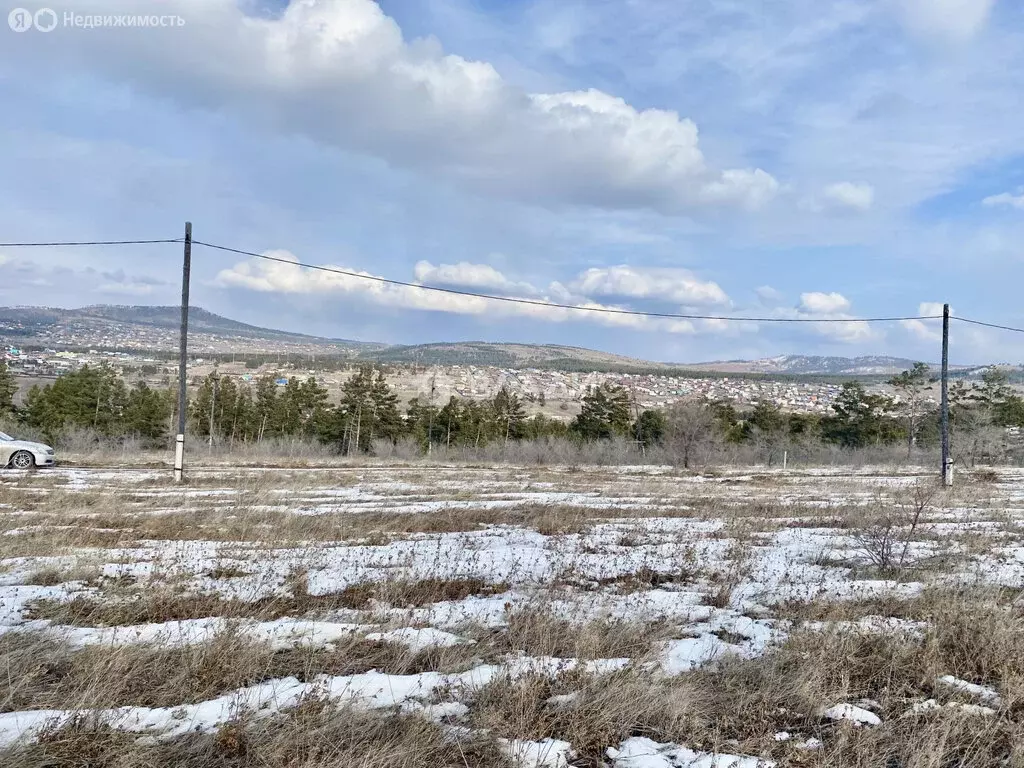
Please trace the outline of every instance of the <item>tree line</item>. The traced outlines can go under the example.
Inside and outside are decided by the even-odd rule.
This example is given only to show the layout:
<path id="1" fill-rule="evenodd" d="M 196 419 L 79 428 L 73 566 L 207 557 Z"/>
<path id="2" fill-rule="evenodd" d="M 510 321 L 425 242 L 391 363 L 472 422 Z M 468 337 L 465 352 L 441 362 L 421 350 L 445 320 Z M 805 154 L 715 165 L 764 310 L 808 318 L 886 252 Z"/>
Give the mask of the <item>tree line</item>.
<path id="1" fill-rule="evenodd" d="M 524 399 L 504 386 L 491 399 L 473 400 L 453 396 L 443 404 L 416 396 L 403 408 L 381 369 L 366 365 L 343 383 L 338 403 L 330 403 L 328 389 L 315 378 L 290 378 L 282 387 L 269 375 L 246 383 L 213 372 L 195 384 L 187 407 L 190 433 L 228 443 L 251 443 L 273 438 L 316 439 L 347 455 L 373 452 L 378 442 L 412 441 L 428 452 L 432 447 L 465 448 L 550 438 L 589 442 L 617 439 L 632 443 L 638 451 L 667 448 L 686 467 L 705 456 L 711 446 L 753 445 L 767 464 L 777 461 L 783 449 L 814 444 L 829 444 L 850 449 L 904 443 L 908 452 L 934 446 L 940 438 L 937 408 L 925 395 L 935 380 L 928 366 L 920 363 L 890 380 L 895 396 L 869 391 L 859 382 L 845 382 L 827 414 L 790 413 L 765 400 L 744 410 L 725 402 L 683 401 L 663 409 L 641 409 L 625 388 L 609 383 L 593 387 L 583 396 L 581 411 L 570 423 L 540 414 L 528 416 Z M 55 442 L 68 429 L 90 430 L 99 438 L 135 437 L 162 446 L 175 427 L 176 398 L 172 389 L 153 388 L 142 382 L 129 385 L 109 366 L 84 366 L 45 386 L 33 386 L 20 409 L 13 406 L 16 382 L 4 363 L 0 360 L 0 411 Z M 950 392 L 952 429 L 966 461 L 992 453 L 992 431 L 1024 426 L 1024 400 L 1011 389 L 1006 374 L 994 367 L 985 372 L 979 385 L 955 381 Z"/>

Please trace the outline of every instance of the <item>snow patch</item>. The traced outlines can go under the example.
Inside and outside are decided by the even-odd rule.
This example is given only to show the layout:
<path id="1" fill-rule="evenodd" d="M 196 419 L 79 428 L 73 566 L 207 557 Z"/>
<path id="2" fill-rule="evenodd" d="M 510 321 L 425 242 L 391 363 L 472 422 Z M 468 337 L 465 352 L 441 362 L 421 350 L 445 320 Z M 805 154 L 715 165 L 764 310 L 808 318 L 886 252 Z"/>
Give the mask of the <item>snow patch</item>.
<path id="1" fill-rule="evenodd" d="M 503 748 L 517 768 L 568 768 L 568 760 L 571 756 L 571 746 L 569 742 L 549 738 L 539 741 L 500 739 Z"/>
<path id="2" fill-rule="evenodd" d="M 467 644 L 476 644 L 473 640 L 433 628 L 414 629 L 414 628 L 406 627 L 390 631 L 366 634 L 365 640 L 392 642 L 406 645 L 413 653 L 434 647 L 449 647 Z"/>
<path id="3" fill-rule="evenodd" d="M 876 726 L 881 724 L 881 719 L 876 715 L 866 709 L 847 703 L 844 703 L 835 705 L 820 712 L 820 716 L 828 720 L 850 722 L 857 726 L 867 725 L 868 726 Z"/>
<path id="4" fill-rule="evenodd" d="M 633 737 L 621 743 L 618 748 L 609 747 L 606 751 L 607 756 L 611 759 L 613 768 L 774 768 L 775 762 L 760 758 L 719 753 L 696 752 L 673 743 L 659 743 L 644 737 Z"/>

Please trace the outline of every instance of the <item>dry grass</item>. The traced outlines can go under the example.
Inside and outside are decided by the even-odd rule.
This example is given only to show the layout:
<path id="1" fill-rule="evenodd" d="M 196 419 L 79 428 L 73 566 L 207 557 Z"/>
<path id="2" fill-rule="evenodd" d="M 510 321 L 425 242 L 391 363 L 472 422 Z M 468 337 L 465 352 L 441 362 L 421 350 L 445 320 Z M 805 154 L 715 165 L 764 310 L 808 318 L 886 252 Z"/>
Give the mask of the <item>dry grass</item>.
<path id="1" fill-rule="evenodd" d="M 687 707 L 679 698 L 683 689 L 677 686 L 666 686 L 631 673 L 619 673 L 595 679 L 568 672 L 553 679 L 537 676 L 518 679 L 500 678 L 479 690 L 474 696 L 470 719 L 472 728 L 509 738 L 540 739 L 555 736 L 571 742 L 580 759 L 573 764 L 583 766 L 603 766 L 604 749 L 632 735 L 668 736 L 683 723 L 676 718 Z M 567 703 L 551 702 L 552 697 L 568 695 L 575 697 Z"/>
<path id="2" fill-rule="evenodd" d="M 965 594 L 951 597 L 934 628 L 918 639 L 908 633 L 893 636 L 829 632 L 798 632 L 778 649 L 757 660 L 733 659 L 665 681 L 634 669 L 595 679 L 568 674 L 555 678 L 499 679 L 475 695 L 471 716 L 474 727 L 521 738 L 541 738 L 552 735 L 571 741 L 581 757 L 574 765 L 601 766 L 605 747 L 631 735 L 645 735 L 658 741 L 674 741 L 699 750 L 767 756 L 785 765 L 832 766 L 975 766 L 1020 765 L 1024 740 L 1023 638 L 1020 616 L 1006 605 Z M 933 683 L 943 673 L 997 686 L 1005 701 L 999 715 L 987 717 L 948 707 L 926 714 L 911 713 L 913 704 L 930 698 L 976 704 L 969 695 L 954 693 Z M 822 705 L 869 700 L 884 723 L 876 728 L 858 729 L 821 719 Z M 809 736 L 824 741 L 821 751 L 800 750 L 796 745 Z M 553 695 L 576 694 L 570 703 L 550 702 Z M 795 738 L 780 743 L 775 735 L 784 730 Z"/>
<path id="3" fill-rule="evenodd" d="M 524 653 L 534 656 L 589 659 L 622 658 L 642 659 L 650 654 L 653 642 L 678 635 L 678 628 L 667 622 L 645 623 L 621 620 L 599 620 L 582 623 L 557 618 L 540 607 L 507 612 L 505 627 L 476 636 L 482 643 L 492 647 L 499 653 Z"/>
<path id="4" fill-rule="evenodd" d="M 47 566 L 34 571 L 21 581 L 27 585 L 50 586 L 70 582 L 80 582 L 86 584 L 95 584 L 101 579 L 101 569 L 95 565 L 79 563 L 73 567 L 65 568 L 54 566 Z"/>
<path id="5" fill-rule="evenodd" d="M 332 593 L 313 595 L 306 590 L 304 575 L 295 576 L 290 594 L 259 598 L 254 600 L 228 599 L 215 594 L 193 594 L 165 588 L 146 589 L 122 595 L 113 593 L 107 596 L 79 595 L 68 601 L 41 599 L 29 606 L 27 617 L 66 625 L 110 627 L 216 617 L 264 620 L 312 615 L 321 616 L 337 611 L 367 609 L 377 602 L 400 608 L 420 607 L 435 602 L 460 600 L 472 595 L 500 594 L 509 588 L 504 584 L 492 584 L 476 578 L 432 578 L 361 582 Z"/>
<path id="6" fill-rule="evenodd" d="M 632 658 L 630 667 L 605 677 L 577 671 L 550 676 L 502 677 L 460 698 L 471 708 L 456 732 L 394 711 L 359 713 L 315 698 L 272 718 L 230 721 L 216 732 L 148 744 L 84 717 L 0 756 L 0 765 L 46 768 L 404 766 L 506 766 L 497 738 L 570 740 L 577 753 L 572 766 L 606 766 L 605 749 L 635 734 L 711 752 L 760 755 L 784 765 L 922 768 L 1024 766 L 1024 610 L 1014 589 L 949 586 L 951 562 L 916 555 L 950 548 L 963 560 L 1021 536 L 999 474 L 980 473 L 949 495 L 913 498 L 912 477 L 899 477 L 884 487 L 869 476 L 817 479 L 771 472 L 742 480 L 728 470 L 700 484 L 688 472 L 648 477 L 591 468 L 534 470 L 351 467 L 337 472 L 203 472 L 181 490 L 162 479 L 93 491 L 64 487 L 58 473 L 0 485 L 4 503 L 30 514 L 0 514 L 0 546 L 0 559 L 25 555 L 17 582 L 44 586 L 82 580 L 97 588 L 68 601 L 44 600 L 32 604 L 28 616 L 76 626 L 119 626 L 211 617 L 259 621 L 288 617 L 333 618 L 347 610 L 391 626 L 449 622 L 412 609 L 514 590 L 515 596 L 486 627 L 467 619 L 457 632 L 478 642 L 414 653 L 401 644 L 350 638 L 329 647 L 276 651 L 233 628 L 206 643 L 179 649 L 147 646 L 69 648 L 35 633 L 0 636 L 0 656 L 9 685 L 0 710 L 131 705 L 172 706 L 203 701 L 261 681 L 380 671 L 394 675 L 460 671 L 522 655 L 579 659 Z M 588 598 L 624 605 L 659 589 L 659 600 L 678 588 L 707 595 L 697 614 L 739 607 L 777 535 L 823 542 L 821 557 L 805 546 L 800 563 L 828 580 L 889 575 L 933 584 L 910 598 L 887 592 L 867 599 L 790 601 L 757 609 L 794 624 L 788 640 L 756 659 L 732 658 L 670 678 L 655 672 L 660 641 L 688 636 L 685 620 L 568 620 L 572 604 L 586 611 Z M 618 498 L 644 496 L 665 508 L 623 509 L 528 503 L 495 509 L 486 503 L 526 488 Z M 924 701 L 975 703 L 969 694 L 935 685 L 946 673 L 998 689 L 1003 704 L 989 717 L 950 707 L 916 715 L 912 705 Z M 450 500 L 460 505 L 427 513 L 346 511 L 351 503 L 330 490 L 363 483 L 396 504 Z M 870 614 L 924 622 L 923 631 L 885 634 L 805 627 L 803 622 L 854 622 Z M 821 719 L 823 705 L 860 702 L 878 712 L 883 725 L 859 729 Z M 119 580 L 99 576 L 98 563 L 151 561 L 153 576 Z M 311 595 L 306 568 L 325 581 L 335 573 L 357 573 L 361 581 L 329 594 Z M 888 564 L 872 563 L 867 548 L 880 522 Z M 281 593 L 244 601 L 216 594 L 242 587 Z M 513 566 L 502 549 L 505 534 L 530 548 Z M 941 521 L 991 521 L 985 531 L 936 526 Z M 298 515 L 280 506 L 323 505 L 324 514 Z M 186 592 L 202 576 L 218 581 L 203 595 Z M 809 736 L 823 741 L 819 751 L 798 748 Z M 197 574 L 180 569 L 180 562 L 203 562 Z M 467 573 L 492 576 L 492 580 L 450 576 Z M 373 548 L 401 540 L 391 553 Z M 234 495 L 199 493 L 227 487 Z M 720 630 L 729 643 L 743 638 Z M 350 552 L 370 552 L 365 563 Z M 32 558 L 69 554 L 59 561 Z"/>
<path id="7" fill-rule="evenodd" d="M 505 768 L 511 765 L 494 741 L 481 736 L 453 736 L 442 727 L 413 716 L 368 713 L 357 710 L 338 709 L 313 698 L 274 719 L 253 722 L 237 721 L 223 725 L 215 734 L 190 736 L 172 741 L 140 743 L 136 736 L 124 734 L 84 719 L 46 733 L 37 743 L 0 753 L 2 764 L 27 768 L 140 768 L 338 768 Z"/>
<path id="8" fill-rule="evenodd" d="M 471 645 L 431 648 L 414 652 L 399 643 L 366 640 L 356 636 L 338 642 L 329 648 L 307 646 L 275 651 L 265 643 L 253 641 L 230 629 L 207 642 L 172 649 L 145 645 L 91 646 L 77 651 L 53 640 L 30 633 L 9 633 L 0 637 L 0 651 L 4 676 L 9 682 L 5 697 L 0 698 L 0 713 L 27 709 L 106 708 L 121 706 L 172 707 L 211 699 L 239 688 L 282 677 L 295 677 L 303 681 L 312 681 L 319 675 L 355 675 L 373 670 L 402 676 L 426 671 L 461 672 L 479 660 L 480 651 Z"/>
<path id="9" fill-rule="evenodd" d="M 26 709 L 99 708 L 129 705 L 160 707 L 199 702 L 240 687 L 251 685 L 273 676 L 274 654 L 267 648 L 230 633 L 219 636 L 208 643 L 177 649 L 161 649 L 144 646 L 90 647 L 77 651 L 29 634 L 11 633 L 0 637 L 0 653 L 4 654 L 4 674 L 11 683 L 0 709 L 7 711 Z"/>

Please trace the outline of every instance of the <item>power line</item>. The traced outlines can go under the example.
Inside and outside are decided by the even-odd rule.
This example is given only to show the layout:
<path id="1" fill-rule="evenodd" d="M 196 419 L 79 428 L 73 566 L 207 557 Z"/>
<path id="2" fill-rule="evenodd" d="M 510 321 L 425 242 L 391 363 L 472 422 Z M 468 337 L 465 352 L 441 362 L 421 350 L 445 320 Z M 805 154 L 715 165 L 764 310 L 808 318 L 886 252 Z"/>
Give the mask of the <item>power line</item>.
<path id="1" fill-rule="evenodd" d="M 125 245 L 157 244 L 176 243 L 183 242 L 182 238 L 174 239 L 134 240 L 94 241 L 50 242 L 0 243 L 0 247 L 12 248 L 17 247 L 49 247 L 82 246 Z"/>
<path id="2" fill-rule="evenodd" d="M 990 328 L 1011 331 L 1011 332 L 1024 333 L 1024 328 L 1020 328 L 974 320 L 960 317 L 953 316 L 951 319 L 961 322 Z"/>
<path id="3" fill-rule="evenodd" d="M 940 320 L 942 315 L 924 316 L 858 318 L 804 318 L 748 317 L 671 313 L 666 313 L 564 304 L 524 298 L 495 295 L 457 289 L 426 285 L 355 272 L 338 268 L 303 263 L 282 258 L 193 240 L 193 244 L 227 252 L 298 267 L 326 272 L 386 284 L 467 297 L 554 309 L 560 309 L 608 314 L 670 319 L 705 320 L 744 322 L 787 323 L 835 323 L 894 322 L 914 320 Z"/>
<path id="4" fill-rule="evenodd" d="M 847 323 L 898 322 L 914 320 L 941 320 L 942 315 L 853 318 L 795 318 L 730 316 L 655 312 L 566 304 L 519 297 L 504 296 L 416 283 L 366 274 L 338 268 L 303 263 L 269 255 L 193 240 L 193 244 L 240 255 L 385 284 L 433 292 L 508 303 L 585 312 L 668 319 L 704 320 L 735 322 L 792 323 Z M 29 242 L 0 243 L 0 248 L 110 246 L 182 243 L 183 237 L 167 239 Z M 1024 328 L 1020 328 L 961 317 L 951 316 L 951 320 L 974 325 L 1024 334 Z"/>

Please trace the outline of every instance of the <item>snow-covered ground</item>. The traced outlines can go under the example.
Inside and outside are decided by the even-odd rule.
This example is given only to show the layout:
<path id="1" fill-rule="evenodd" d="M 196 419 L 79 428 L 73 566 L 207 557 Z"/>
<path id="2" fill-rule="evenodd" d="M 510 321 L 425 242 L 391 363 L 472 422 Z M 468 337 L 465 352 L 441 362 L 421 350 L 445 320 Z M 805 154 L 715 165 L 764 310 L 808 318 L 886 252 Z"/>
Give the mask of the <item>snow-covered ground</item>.
<path id="1" fill-rule="evenodd" d="M 982 584 L 1024 588 L 1024 471 L 1000 469 L 998 482 L 965 482 L 952 493 L 924 491 L 931 478 L 919 471 L 845 470 L 679 472 L 669 468 L 364 467 L 309 470 L 201 469 L 182 487 L 152 469 L 99 470 L 71 469 L 0 475 L 0 641 L 39 638 L 73 653 L 138 646 L 185 649 L 206 645 L 227 633 L 278 652 L 311 649 L 333 652 L 354 641 L 404 646 L 412 654 L 458 648 L 471 661 L 462 672 L 423 671 L 398 676 L 369 669 L 355 674 L 272 678 L 182 706 L 146 707 L 112 702 L 89 713 L 112 728 L 160 739 L 215 730 L 244 712 L 256 718 L 271 717 L 314 695 L 367 709 L 418 713 L 458 733 L 470 720 L 476 691 L 502 677 L 621 674 L 624 669 L 665 680 L 732 659 L 753 659 L 769 652 L 797 630 L 920 635 L 928 623 L 872 614 L 836 621 L 799 621 L 793 604 L 911 598 L 929 585 Z M 582 628 L 600 622 L 650 628 L 648 640 L 622 657 L 554 657 L 543 647 L 506 641 L 522 616 L 536 616 Z M 608 766 L 771 766 L 768 756 L 703 751 L 696 745 L 632 737 L 604 747 Z M 81 714 L 80 707 L 11 709 L 0 712 L 0 746 L 23 744 Z M 543 739 L 509 738 L 501 742 L 508 758 L 519 766 L 568 766 L 576 748 L 553 732 Z M 937 678 L 934 688 L 977 698 L 976 708 L 994 711 L 1003 703 L 997 690 L 949 675 Z M 871 728 L 882 720 L 859 703 L 821 701 L 820 719 Z M 815 750 L 819 739 L 778 734 L 779 749 Z M 154 595 L 178 600 L 174 618 L 134 609 L 156 603 Z"/>

